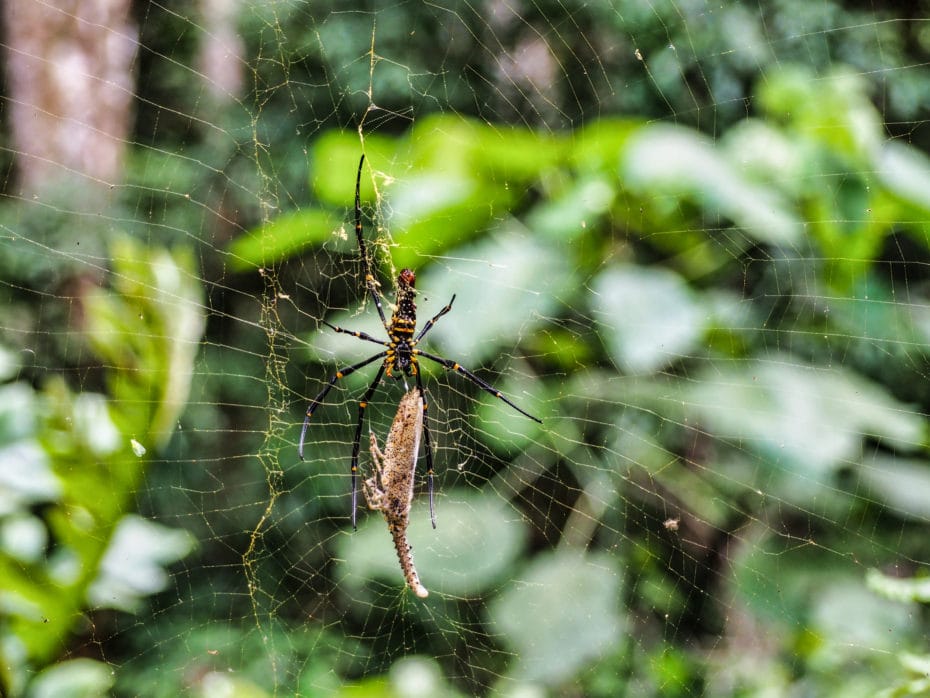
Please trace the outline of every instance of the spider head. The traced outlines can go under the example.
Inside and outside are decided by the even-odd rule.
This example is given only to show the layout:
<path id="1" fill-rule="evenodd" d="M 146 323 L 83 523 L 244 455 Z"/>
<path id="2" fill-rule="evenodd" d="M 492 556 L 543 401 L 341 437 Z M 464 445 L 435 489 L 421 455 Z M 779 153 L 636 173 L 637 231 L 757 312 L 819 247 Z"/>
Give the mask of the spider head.
<path id="1" fill-rule="evenodd" d="M 410 268 L 404 268 L 399 274 L 397 282 L 398 288 L 408 288 L 413 289 L 415 286 L 415 274 Z"/>

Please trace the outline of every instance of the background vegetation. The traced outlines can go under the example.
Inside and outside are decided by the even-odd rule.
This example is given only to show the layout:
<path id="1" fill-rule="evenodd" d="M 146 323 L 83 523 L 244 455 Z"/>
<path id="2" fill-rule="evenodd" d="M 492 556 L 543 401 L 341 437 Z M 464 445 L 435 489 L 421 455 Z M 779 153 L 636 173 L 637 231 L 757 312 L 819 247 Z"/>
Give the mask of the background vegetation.
<path id="1" fill-rule="evenodd" d="M 239 87 L 210 93 L 221 81 L 199 62 L 218 21 L 204 2 L 195 18 L 179 5 L 135 3 L 132 19 L 139 32 L 134 119 L 119 183 L 100 211 L 88 211 L 86 190 L 70 181 L 33 197 L 19 187 L 24 152 L 7 139 L 0 261 L 7 312 L 0 326 L 0 495 L 0 683 L 4 695 L 413 695 L 417 685 L 430 695 L 924 695 L 928 694 L 928 410 L 930 161 L 922 114 L 929 100 L 926 28 L 891 6 L 796 2 L 743 5 L 535 3 L 509 13 L 496 3 L 399 3 L 385 8 L 299 3 L 243 3 L 230 18 L 242 39 Z M 424 318 L 457 293 L 456 309 L 431 332 L 430 346 L 487 376 L 545 422 L 538 426 L 451 376 L 429 370 L 441 489 L 437 533 L 416 504 L 411 535 L 428 603 L 407 596 L 380 519 L 362 516 L 358 533 L 349 535 L 346 463 L 363 376 L 353 376 L 311 426 L 312 461 L 298 464 L 294 445 L 307 400 L 333 371 L 366 355 L 357 340 L 322 332 L 320 320 L 377 333 L 374 309 L 364 310 L 350 220 L 355 168 L 362 151 L 365 222 L 386 293 L 397 268 L 416 267 Z M 371 409 L 381 434 L 400 390 L 391 385 Z"/>

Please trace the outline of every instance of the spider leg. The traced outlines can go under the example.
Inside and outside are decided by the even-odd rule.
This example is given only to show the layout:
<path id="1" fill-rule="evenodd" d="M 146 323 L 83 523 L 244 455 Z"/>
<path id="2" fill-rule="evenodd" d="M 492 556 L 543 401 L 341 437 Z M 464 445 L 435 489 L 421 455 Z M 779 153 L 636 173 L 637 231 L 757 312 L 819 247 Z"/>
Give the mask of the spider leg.
<path id="1" fill-rule="evenodd" d="M 413 341 L 413 344 L 420 341 L 441 317 L 451 311 L 456 296 L 454 293 L 449 303 L 424 325 Z"/>
<path id="2" fill-rule="evenodd" d="M 312 416 L 317 408 L 338 380 L 375 361 L 386 356 L 388 352 L 384 351 L 376 354 L 358 363 L 336 372 L 331 378 L 328 383 L 311 402 L 308 408 L 302 428 L 298 446 L 298 455 L 301 460 L 304 460 L 303 449 L 304 451 L 305 436 L 309 422 Z"/>
<path id="3" fill-rule="evenodd" d="M 348 334 L 354 337 L 384 346 L 390 345 L 387 341 L 381 340 L 374 337 L 365 332 L 346 329 L 336 326 L 324 320 L 322 322 L 328 327 L 336 332 Z"/>
<path id="4" fill-rule="evenodd" d="M 428 424 L 427 416 L 428 402 L 425 389 L 423 386 L 420 371 L 416 370 L 415 374 L 417 387 L 421 396 L 423 408 L 423 430 L 427 468 L 429 508 L 432 527 L 436 530 L 436 519 L 434 509 L 434 473 L 431 440 Z"/>
<path id="5" fill-rule="evenodd" d="M 376 484 L 378 489 L 384 490 L 382 477 L 383 475 L 383 463 L 385 459 L 384 453 L 380 450 L 375 433 L 370 430 L 370 453 L 374 472 L 371 480 Z"/>
<path id="6" fill-rule="evenodd" d="M 351 465 L 352 489 L 352 504 L 351 519 L 353 530 L 357 530 L 356 520 L 357 506 L 357 484 L 358 462 L 364 415 L 368 402 L 377 388 L 385 372 L 387 361 L 384 361 L 380 367 L 374 379 L 365 393 L 359 403 L 358 419 L 356 429 L 353 446 Z"/>
<path id="7" fill-rule="evenodd" d="M 386 327 L 388 326 L 378 291 L 378 283 L 372 275 L 362 232 L 360 195 L 360 183 L 363 165 L 365 157 L 363 153 L 360 159 L 358 168 L 355 192 L 355 231 L 361 254 L 366 287 L 375 305 L 382 323 Z"/>
<path id="8" fill-rule="evenodd" d="M 421 356 L 437 363 L 448 369 L 456 371 L 487 392 L 500 399 L 518 412 L 538 423 L 542 423 L 542 420 L 530 414 L 519 407 L 491 385 L 473 373 L 456 362 L 452 360 L 428 353 L 418 349 L 413 349 L 412 354 Z"/>

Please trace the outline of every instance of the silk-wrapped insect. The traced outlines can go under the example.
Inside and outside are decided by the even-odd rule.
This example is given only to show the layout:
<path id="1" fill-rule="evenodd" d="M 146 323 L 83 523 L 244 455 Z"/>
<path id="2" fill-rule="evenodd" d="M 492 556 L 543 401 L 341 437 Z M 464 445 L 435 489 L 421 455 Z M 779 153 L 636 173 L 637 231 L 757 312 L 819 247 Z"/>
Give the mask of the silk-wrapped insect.
<path id="1" fill-rule="evenodd" d="M 363 482 L 363 493 L 370 509 L 381 511 L 387 522 L 407 585 L 419 598 L 426 598 L 429 592 L 421 583 L 413 562 L 411 547 L 407 538 L 407 531 L 414 487 L 414 479 L 420 444 L 420 436 L 423 430 L 424 400 L 419 388 L 414 388 L 405 394 L 401 400 L 387 438 L 383 453 L 379 448 L 375 434 L 370 433 L 370 448 L 375 473 Z"/>

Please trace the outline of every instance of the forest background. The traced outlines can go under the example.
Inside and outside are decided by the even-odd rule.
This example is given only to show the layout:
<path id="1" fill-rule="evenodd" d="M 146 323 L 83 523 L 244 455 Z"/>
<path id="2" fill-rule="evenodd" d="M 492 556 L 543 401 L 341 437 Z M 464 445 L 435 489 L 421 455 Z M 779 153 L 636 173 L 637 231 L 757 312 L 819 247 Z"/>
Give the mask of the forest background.
<path id="1" fill-rule="evenodd" d="M 924 696 L 930 694 L 928 379 L 930 344 L 930 28 L 927 4 L 777 0 L 754 2 L 340 2 L 25 0 L 3 4 L 0 160 L 0 694 L 12 696 L 182 695 Z M 340 381 L 307 429 L 307 461 L 297 459 L 297 440 L 308 403 L 336 371 L 369 356 L 374 346 L 331 332 L 322 321 L 382 336 L 364 284 L 352 226 L 356 169 L 360 155 L 363 230 L 387 301 L 399 268 L 416 268 L 421 322 L 457 298 L 423 345 L 463 364 L 543 421 L 537 425 L 449 371 L 423 364 L 437 467 L 437 530 L 431 529 L 420 476 L 409 531 L 427 600 L 406 592 L 381 516 L 360 510 L 358 532 L 349 523 L 349 463 L 358 406 L 375 366 Z M 404 388 L 389 378 L 372 400 L 362 438 L 362 472 L 369 472 L 368 428 L 384 436 Z"/>

